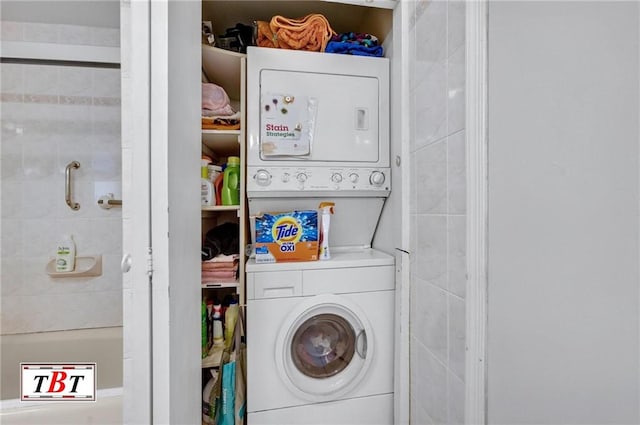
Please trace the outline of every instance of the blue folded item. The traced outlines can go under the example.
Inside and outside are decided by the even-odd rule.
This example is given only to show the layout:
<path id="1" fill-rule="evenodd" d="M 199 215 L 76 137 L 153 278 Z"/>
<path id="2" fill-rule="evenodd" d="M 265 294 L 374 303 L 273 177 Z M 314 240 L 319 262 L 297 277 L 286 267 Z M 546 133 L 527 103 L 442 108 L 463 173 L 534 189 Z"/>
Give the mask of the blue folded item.
<path id="1" fill-rule="evenodd" d="M 350 55 L 369 56 L 382 57 L 384 53 L 383 47 L 378 45 L 374 46 L 368 46 L 348 41 L 329 41 L 325 49 L 325 53 L 352 54 Z"/>

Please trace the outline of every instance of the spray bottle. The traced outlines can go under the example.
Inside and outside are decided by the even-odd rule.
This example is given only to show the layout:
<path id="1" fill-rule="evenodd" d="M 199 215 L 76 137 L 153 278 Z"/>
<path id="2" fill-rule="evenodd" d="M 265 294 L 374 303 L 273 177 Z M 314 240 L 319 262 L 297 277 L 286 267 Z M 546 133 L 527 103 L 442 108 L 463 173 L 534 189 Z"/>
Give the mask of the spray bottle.
<path id="1" fill-rule="evenodd" d="M 319 260 L 326 260 L 330 259 L 329 242 L 330 216 L 334 213 L 334 209 L 335 203 L 331 202 L 321 202 L 319 208 L 321 211 L 320 236 L 320 245 Z"/>

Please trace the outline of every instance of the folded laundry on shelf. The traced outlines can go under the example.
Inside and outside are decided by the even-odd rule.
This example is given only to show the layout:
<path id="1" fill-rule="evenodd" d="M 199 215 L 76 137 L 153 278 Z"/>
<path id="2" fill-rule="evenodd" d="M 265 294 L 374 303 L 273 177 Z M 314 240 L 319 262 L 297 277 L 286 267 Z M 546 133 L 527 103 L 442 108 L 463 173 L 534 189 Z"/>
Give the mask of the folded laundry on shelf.
<path id="1" fill-rule="evenodd" d="M 222 117 L 214 117 L 202 116 L 201 123 L 202 129 L 209 130 L 236 130 L 240 129 L 240 123 L 239 119 L 230 119 Z"/>
<path id="2" fill-rule="evenodd" d="M 207 115 L 224 116 L 231 116 L 235 114 L 235 112 L 231 106 L 229 96 L 224 89 L 216 84 L 212 83 L 202 83 L 202 109 L 208 111 Z"/>
<path id="3" fill-rule="evenodd" d="M 322 14 L 310 14 L 302 18 L 293 19 L 284 17 L 280 15 L 273 16 L 269 22 L 263 21 L 257 21 L 257 42 L 258 46 L 265 47 L 312 51 L 324 52 L 327 44 L 331 38 L 336 33 L 331 27 L 327 19 Z"/>
<path id="4" fill-rule="evenodd" d="M 201 274 L 202 280 L 225 279 L 236 279 L 236 270 L 223 270 L 221 271 L 203 271 Z"/>
<path id="5" fill-rule="evenodd" d="M 233 261 L 235 262 L 203 262 L 202 265 L 202 270 L 237 270 L 238 266 L 238 261 Z"/>
<path id="6" fill-rule="evenodd" d="M 382 57 L 384 53 L 383 47 L 379 45 L 377 37 L 367 33 L 360 33 L 351 32 L 334 35 L 328 43 L 325 50 L 328 53 L 335 53 L 356 55 L 363 56 L 369 56 Z"/>
<path id="7" fill-rule="evenodd" d="M 225 262 L 231 262 L 239 260 L 239 255 L 237 254 L 232 254 L 228 255 L 222 254 L 220 254 L 208 260 L 202 262 L 204 263 Z"/>

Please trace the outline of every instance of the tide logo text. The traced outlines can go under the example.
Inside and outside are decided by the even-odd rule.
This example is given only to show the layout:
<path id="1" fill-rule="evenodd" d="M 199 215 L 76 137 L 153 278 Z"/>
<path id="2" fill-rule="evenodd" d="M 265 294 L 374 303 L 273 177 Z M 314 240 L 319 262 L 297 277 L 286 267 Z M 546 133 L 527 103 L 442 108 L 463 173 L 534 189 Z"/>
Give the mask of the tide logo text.
<path id="1" fill-rule="evenodd" d="M 95 363 L 69 364 L 31 364 L 21 363 L 21 401 L 46 400 L 64 401 L 68 400 L 81 401 L 95 401 Z"/>

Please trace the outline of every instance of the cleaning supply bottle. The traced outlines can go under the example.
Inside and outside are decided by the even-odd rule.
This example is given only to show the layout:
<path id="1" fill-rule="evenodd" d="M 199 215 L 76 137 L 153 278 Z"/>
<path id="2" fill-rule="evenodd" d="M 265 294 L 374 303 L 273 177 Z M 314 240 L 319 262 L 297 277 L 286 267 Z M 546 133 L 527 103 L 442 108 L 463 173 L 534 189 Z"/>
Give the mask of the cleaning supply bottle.
<path id="1" fill-rule="evenodd" d="M 239 205 L 240 197 L 240 158 L 235 156 L 230 156 L 227 160 L 227 165 L 224 172 L 221 201 L 222 199 L 222 205 Z"/>
<path id="2" fill-rule="evenodd" d="M 209 180 L 208 175 L 208 169 L 206 165 L 201 166 L 201 206 L 215 206 L 215 194 L 214 187 L 213 183 Z"/>
<path id="3" fill-rule="evenodd" d="M 65 234 L 57 244 L 56 257 L 56 272 L 72 272 L 75 268 L 75 263 L 76 249 L 74 241 L 71 235 Z"/>
<path id="4" fill-rule="evenodd" d="M 233 299 L 230 303 L 225 312 L 225 327 L 224 340 L 227 347 L 231 346 L 234 330 L 236 324 L 239 311 L 239 306 L 237 300 Z"/>
<path id="5" fill-rule="evenodd" d="M 216 303 L 213 307 L 213 345 L 219 346 L 224 344 L 224 337 L 223 330 L 222 315 L 221 311 L 222 307 L 220 303 Z"/>
<path id="6" fill-rule="evenodd" d="M 319 258 L 321 260 L 326 260 L 330 259 L 329 242 L 330 216 L 334 213 L 334 209 L 335 203 L 331 202 L 321 202 L 319 208 L 321 211 L 320 234 L 320 239 L 319 243 L 320 247 Z"/>

